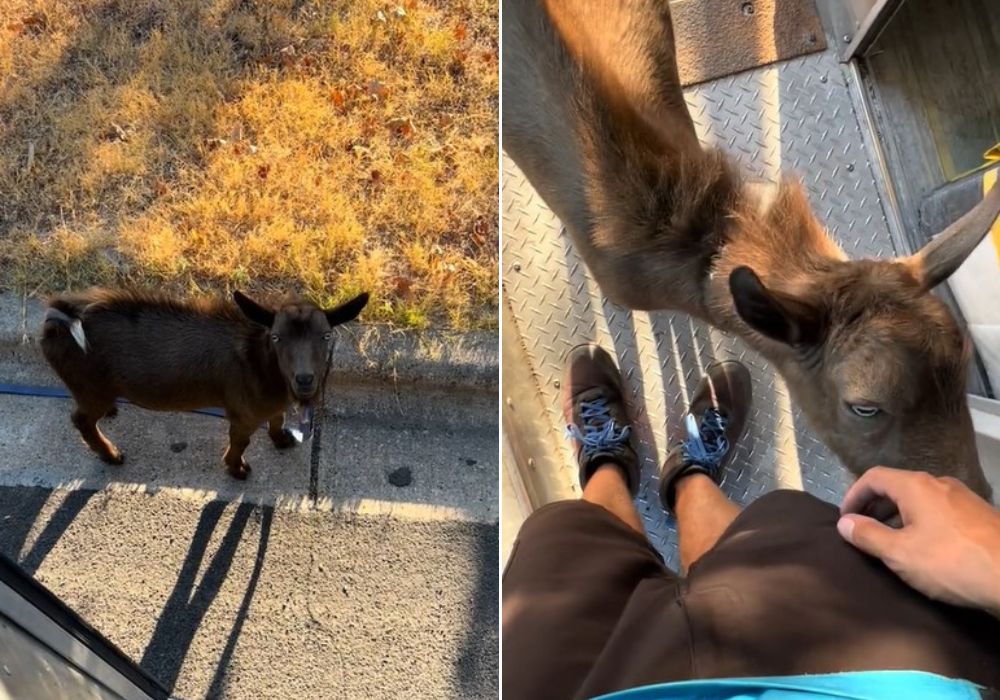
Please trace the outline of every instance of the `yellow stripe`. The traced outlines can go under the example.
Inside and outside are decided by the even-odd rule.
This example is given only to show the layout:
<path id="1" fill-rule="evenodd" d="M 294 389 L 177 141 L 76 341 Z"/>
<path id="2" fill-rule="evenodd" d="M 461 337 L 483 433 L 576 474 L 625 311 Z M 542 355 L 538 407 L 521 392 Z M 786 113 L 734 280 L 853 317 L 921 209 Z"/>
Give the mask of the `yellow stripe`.
<path id="1" fill-rule="evenodd" d="M 998 258 L 998 263 L 1000 263 L 1000 219 L 994 222 L 990 233 L 994 250 Z M 998 180 L 998 169 L 994 169 L 984 173 L 983 180 L 983 192 L 985 196 Z"/>

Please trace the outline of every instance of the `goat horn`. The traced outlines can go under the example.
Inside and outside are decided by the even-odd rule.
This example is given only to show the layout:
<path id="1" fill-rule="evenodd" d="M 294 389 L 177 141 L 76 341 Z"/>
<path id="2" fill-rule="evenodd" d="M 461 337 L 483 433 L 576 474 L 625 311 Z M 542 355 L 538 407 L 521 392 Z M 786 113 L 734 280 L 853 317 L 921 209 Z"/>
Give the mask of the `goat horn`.
<path id="1" fill-rule="evenodd" d="M 990 190 L 980 203 L 936 236 L 918 252 L 904 260 L 914 268 L 925 289 L 930 289 L 946 279 L 953 274 L 978 245 L 988 232 L 1000 213 L 1000 181 Z"/>

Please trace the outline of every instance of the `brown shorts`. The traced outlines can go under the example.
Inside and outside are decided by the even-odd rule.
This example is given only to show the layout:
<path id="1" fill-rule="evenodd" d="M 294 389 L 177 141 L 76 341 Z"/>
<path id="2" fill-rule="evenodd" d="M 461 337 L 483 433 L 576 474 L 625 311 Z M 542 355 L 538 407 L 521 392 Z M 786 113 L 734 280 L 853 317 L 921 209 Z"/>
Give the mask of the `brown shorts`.
<path id="1" fill-rule="evenodd" d="M 986 614 L 936 603 L 909 588 L 884 566 L 845 543 L 836 531 L 837 508 L 800 491 L 775 491 L 752 503 L 683 579 L 667 569 L 647 540 L 605 509 L 583 501 L 558 502 L 539 509 L 523 525 L 503 577 L 503 697 L 513 700 L 583 698 L 642 685 L 697 678 L 811 674 L 859 670 L 899 669 L 924 670 L 1000 689 L 1000 622 Z"/>

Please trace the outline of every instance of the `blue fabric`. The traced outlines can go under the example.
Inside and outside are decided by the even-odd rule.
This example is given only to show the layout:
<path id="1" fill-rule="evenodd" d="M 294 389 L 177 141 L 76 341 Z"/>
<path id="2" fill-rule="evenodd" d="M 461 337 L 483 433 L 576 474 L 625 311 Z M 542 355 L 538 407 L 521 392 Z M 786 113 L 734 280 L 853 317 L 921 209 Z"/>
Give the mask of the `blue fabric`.
<path id="1" fill-rule="evenodd" d="M 695 680 L 647 686 L 600 696 L 600 700 L 800 700 L 828 699 L 852 700 L 979 700 L 981 696 L 976 686 L 969 682 L 918 671 L 871 671 L 805 676 Z"/>

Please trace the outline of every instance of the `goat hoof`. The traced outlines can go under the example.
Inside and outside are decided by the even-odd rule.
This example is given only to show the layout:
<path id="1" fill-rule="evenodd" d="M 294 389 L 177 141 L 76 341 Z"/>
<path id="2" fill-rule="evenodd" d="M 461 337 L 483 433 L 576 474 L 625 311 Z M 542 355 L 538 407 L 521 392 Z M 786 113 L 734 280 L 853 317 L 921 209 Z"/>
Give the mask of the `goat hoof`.
<path id="1" fill-rule="evenodd" d="M 277 449 L 287 449 L 296 446 L 298 443 L 291 431 L 285 428 L 276 436 L 272 436 L 272 442 Z"/>
<path id="2" fill-rule="evenodd" d="M 102 461 L 110 465 L 121 466 L 125 461 L 125 457 L 121 452 L 109 453 L 111 454 L 101 455 L 100 457 Z"/>
<path id="3" fill-rule="evenodd" d="M 227 472 L 233 477 L 240 480 L 246 480 L 251 472 L 251 467 L 245 461 L 235 467 L 229 466 L 227 468 Z"/>

